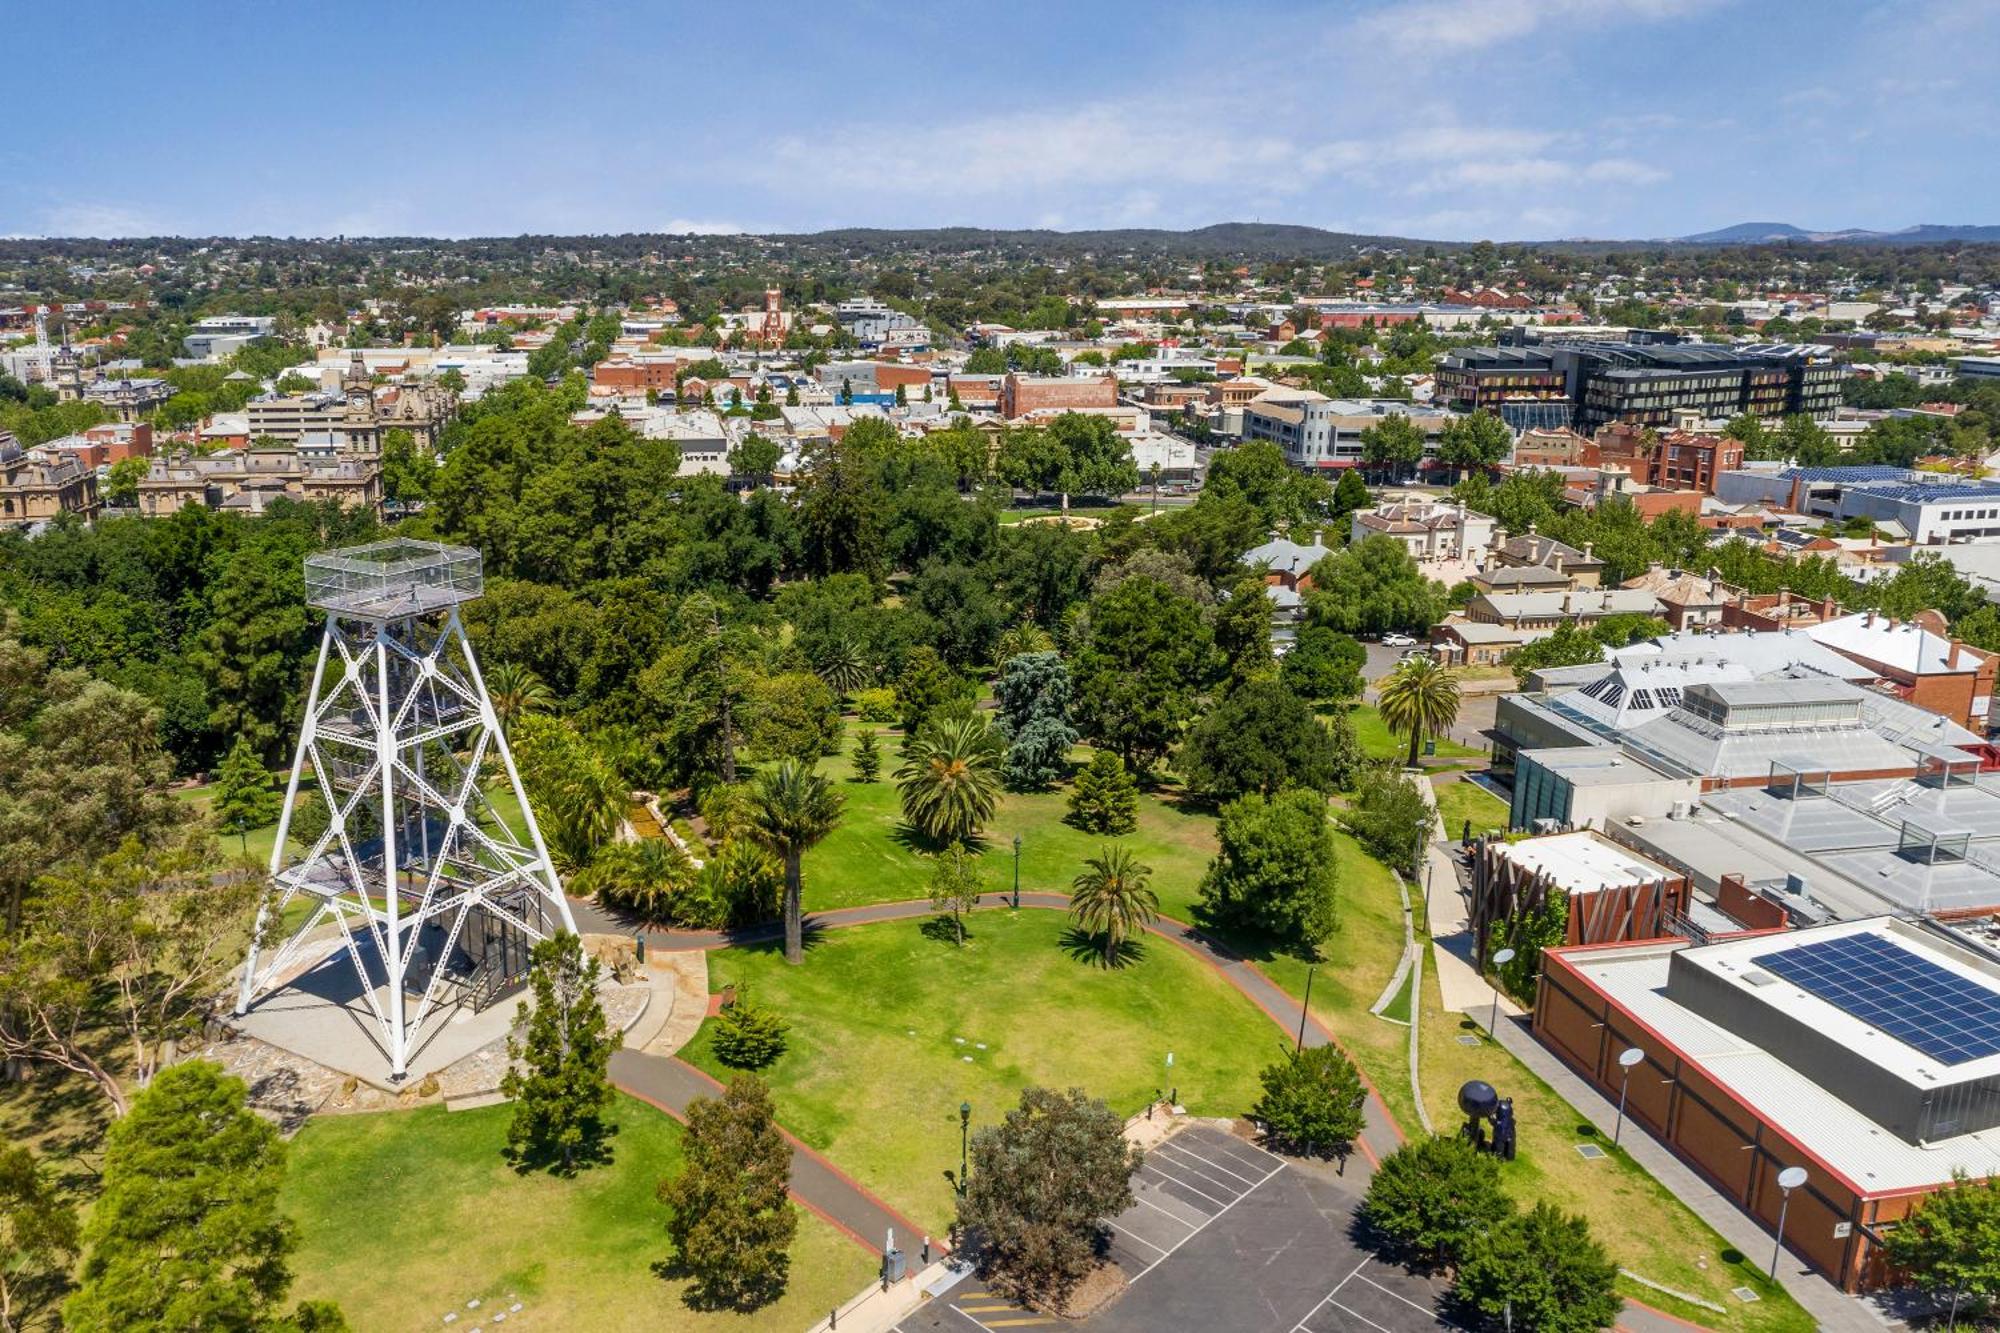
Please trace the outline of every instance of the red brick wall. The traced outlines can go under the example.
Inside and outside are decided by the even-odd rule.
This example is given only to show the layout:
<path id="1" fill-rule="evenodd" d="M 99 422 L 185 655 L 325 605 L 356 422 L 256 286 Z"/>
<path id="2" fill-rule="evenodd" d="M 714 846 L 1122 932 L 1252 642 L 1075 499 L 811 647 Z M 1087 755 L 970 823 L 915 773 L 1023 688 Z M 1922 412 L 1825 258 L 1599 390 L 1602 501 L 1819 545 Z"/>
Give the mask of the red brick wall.
<path id="1" fill-rule="evenodd" d="M 1708 1178 L 1714 1186 L 1772 1228 L 1783 1200 L 1775 1176 L 1788 1165 L 1806 1167 L 1808 1183 L 1792 1193 L 1786 1219 L 1786 1246 L 1848 1291 L 1880 1278 L 1880 1264 L 1861 1226 L 1853 1224 L 1847 1238 L 1833 1236 L 1839 1222 L 1859 1223 L 1884 1203 L 1907 1209 L 1905 1200 L 1869 1201 L 1673 1048 L 1609 1000 L 1558 950 L 1547 950 L 1533 1018 L 1534 1035 L 1614 1103 L 1626 1088 L 1628 1117 Z M 1647 1054 L 1626 1080 L 1616 1055 L 1634 1045 Z"/>
<path id="2" fill-rule="evenodd" d="M 1066 410 L 1117 406 L 1116 380 L 1109 376 L 1081 381 L 1037 378 L 1010 373 L 1003 383 L 999 397 L 1001 414 L 1010 420 L 1040 409 Z"/>

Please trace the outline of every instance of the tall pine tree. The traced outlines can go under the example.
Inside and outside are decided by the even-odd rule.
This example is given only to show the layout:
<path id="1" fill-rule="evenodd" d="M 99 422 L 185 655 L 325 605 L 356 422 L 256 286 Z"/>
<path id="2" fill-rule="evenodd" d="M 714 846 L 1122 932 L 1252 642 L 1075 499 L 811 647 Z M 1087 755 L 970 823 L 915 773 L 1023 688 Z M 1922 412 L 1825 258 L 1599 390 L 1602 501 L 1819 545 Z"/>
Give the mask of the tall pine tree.
<path id="1" fill-rule="evenodd" d="M 239 734 L 217 771 L 213 811 L 219 829 L 237 835 L 247 856 L 247 832 L 273 822 L 277 817 L 282 801 L 281 795 L 273 789 L 269 773 L 253 749 L 247 737 Z"/>
<path id="2" fill-rule="evenodd" d="M 577 937 L 564 932 L 536 946 L 531 957 L 532 1010 L 525 1001 L 518 1011 L 527 1028 L 522 1039 L 507 1040 L 511 1065 L 502 1082 L 502 1092 L 514 1102 L 514 1115 L 508 1131 L 508 1148 L 524 1168 L 545 1166 L 563 1175 L 609 1156 L 601 1114 L 613 1094 L 607 1075 L 609 1057 L 622 1045 L 622 1033 L 611 1032 L 596 990 L 600 969 L 596 959 L 585 957 Z"/>
<path id="3" fill-rule="evenodd" d="M 314 1302 L 287 1313 L 281 1305 L 292 1279 L 287 1259 L 296 1243 L 293 1226 L 278 1206 L 286 1153 L 274 1127 L 247 1109 L 245 1085 L 211 1062 L 193 1061 L 164 1069 L 109 1131 L 101 1192 L 83 1234 L 87 1250 L 78 1289 L 64 1306 L 64 1326 L 74 1333 L 120 1333 L 134 1329 L 171 1331 L 314 1329 L 325 1333 L 345 1326 L 335 1308 Z"/>

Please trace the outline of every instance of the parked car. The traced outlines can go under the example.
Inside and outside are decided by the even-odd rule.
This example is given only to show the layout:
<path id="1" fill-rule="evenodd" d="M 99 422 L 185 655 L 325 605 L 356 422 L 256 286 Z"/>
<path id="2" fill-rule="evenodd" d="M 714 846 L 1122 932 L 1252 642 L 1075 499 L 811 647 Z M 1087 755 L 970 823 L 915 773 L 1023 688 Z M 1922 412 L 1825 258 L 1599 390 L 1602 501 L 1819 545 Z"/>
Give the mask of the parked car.
<path id="1" fill-rule="evenodd" d="M 1403 648 L 1415 646 L 1416 640 L 1410 636 L 1399 633 L 1391 633 L 1383 636 L 1380 642 L 1385 646 Z"/>

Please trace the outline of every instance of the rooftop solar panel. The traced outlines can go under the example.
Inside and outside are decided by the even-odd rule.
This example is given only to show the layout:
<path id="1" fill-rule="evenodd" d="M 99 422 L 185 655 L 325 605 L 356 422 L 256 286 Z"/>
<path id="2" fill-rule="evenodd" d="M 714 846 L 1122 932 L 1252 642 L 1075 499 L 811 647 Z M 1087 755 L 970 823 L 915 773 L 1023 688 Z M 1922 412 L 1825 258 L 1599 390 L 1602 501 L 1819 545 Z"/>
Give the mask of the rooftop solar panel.
<path id="1" fill-rule="evenodd" d="M 1859 1020 L 1950 1067 L 2000 1052 L 2000 992 L 1953 972 L 1879 935 L 1857 934 L 1787 948 L 1753 958 L 1763 969 L 1796 985 Z"/>

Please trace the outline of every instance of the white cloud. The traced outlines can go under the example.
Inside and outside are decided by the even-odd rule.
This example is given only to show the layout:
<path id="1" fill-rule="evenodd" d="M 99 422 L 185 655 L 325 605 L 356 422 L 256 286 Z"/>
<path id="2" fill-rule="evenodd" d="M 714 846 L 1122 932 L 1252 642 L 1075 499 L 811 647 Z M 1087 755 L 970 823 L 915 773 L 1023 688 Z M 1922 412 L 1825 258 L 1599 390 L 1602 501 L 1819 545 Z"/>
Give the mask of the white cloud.
<path id="1" fill-rule="evenodd" d="M 670 235 L 714 236 L 744 234 L 748 229 L 739 223 L 727 221 L 674 218 L 656 227 L 657 232 Z"/>
<path id="2" fill-rule="evenodd" d="M 1677 19 L 1713 6 L 1718 0 L 1417 0 L 1368 15 L 1353 26 L 1362 41 L 1384 44 L 1402 54 L 1455 57 L 1528 37 L 1545 27 L 1561 30 Z"/>
<path id="3" fill-rule="evenodd" d="M 75 201 L 56 205 L 44 212 L 44 235 L 63 237 L 92 237 L 111 238 L 170 234 L 172 229 L 145 212 L 128 206 L 95 202 Z"/>
<path id="4" fill-rule="evenodd" d="M 1669 179 L 1670 173 L 1654 165 L 1624 158 L 1607 158 L 1592 162 L 1583 169 L 1583 177 L 1589 181 L 1631 185 L 1643 185 L 1656 184 Z"/>

